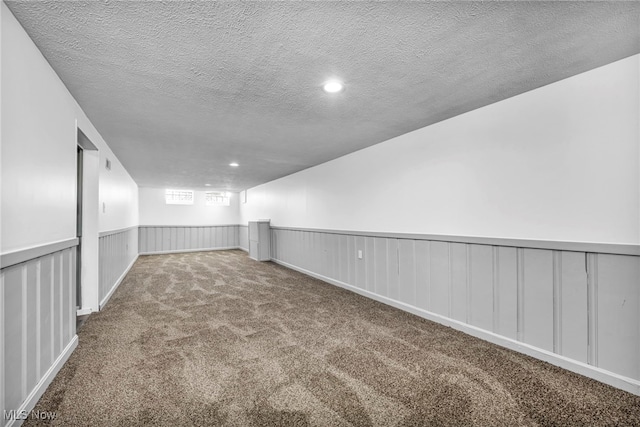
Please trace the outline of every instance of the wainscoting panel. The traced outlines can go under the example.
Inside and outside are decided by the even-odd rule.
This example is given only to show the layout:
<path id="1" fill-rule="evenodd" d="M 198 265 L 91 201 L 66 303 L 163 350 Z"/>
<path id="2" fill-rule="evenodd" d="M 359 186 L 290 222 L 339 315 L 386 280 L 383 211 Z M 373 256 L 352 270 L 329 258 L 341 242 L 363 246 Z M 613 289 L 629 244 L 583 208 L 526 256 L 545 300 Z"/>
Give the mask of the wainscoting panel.
<path id="1" fill-rule="evenodd" d="M 74 242 L 73 246 L 3 268 L 0 272 L 0 301 L 2 312 L 0 334 L 2 355 L 0 359 L 3 379 L 0 407 L 3 411 L 31 409 L 52 378 L 52 368 L 62 356 L 68 357 L 70 345 L 75 338 L 75 274 L 76 250 Z M 3 418 L 2 426 L 11 421 Z"/>
<path id="2" fill-rule="evenodd" d="M 567 357 L 584 363 L 588 362 L 588 310 L 587 287 L 586 254 L 579 252 L 557 251 L 556 256 L 556 267 L 557 273 L 555 298 L 558 311 L 554 318 L 558 318 L 556 347 L 554 351 Z"/>
<path id="3" fill-rule="evenodd" d="M 416 268 L 415 243 L 411 240 L 398 240 L 398 276 L 399 292 L 398 299 L 403 302 L 414 303 L 416 298 Z M 364 260 L 359 260 L 361 265 L 364 267 Z M 364 249 L 364 245 L 360 245 L 359 248 Z M 359 286 L 364 290 L 365 286 Z"/>
<path id="4" fill-rule="evenodd" d="M 388 266 L 387 257 L 387 239 L 383 238 L 374 238 L 374 248 L 375 252 L 374 257 L 374 284 L 373 288 L 375 293 L 383 296 L 387 296 L 387 282 L 388 284 L 387 275 Z"/>
<path id="5" fill-rule="evenodd" d="M 222 225 L 218 226 L 138 226 L 138 246 L 140 254 L 153 254 L 204 250 L 242 248 L 248 251 L 248 227 L 236 225 Z"/>
<path id="6" fill-rule="evenodd" d="M 246 225 L 239 225 L 238 228 L 238 240 L 239 240 L 238 244 L 240 248 L 248 252 L 249 251 L 249 247 L 248 226 Z M 208 240 L 205 240 L 203 246 L 209 246 L 210 244 Z"/>
<path id="7" fill-rule="evenodd" d="M 430 242 L 430 249 L 429 253 L 430 257 L 429 264 L 430 277 L 429 284 L 429 299 L 428 310 L 437 314 L 445 316 L 449 316 L 449 276 L 450 272 L 449 259 L 449 243 L 445 242 Z M 406 303 L 411 304 L 411 302 Z"/>
<path id="8" fill-rule="evenodd" d="M 138 231 L 137 226 L 125 229 L 111 232 L 100 233 L 99 240 L 99 292 L 100 310 L 104 306 L 124 277 L 138 256 Z"/>
<path id="9" fill-rule="evenodd" d="M 597 359 L 598 365 L 605 369 L 633 378 L 640 378 L 640 257 L 599 254 L 596 256 L 596 270 L 593 274 L 596 282 L 596 298 L 597 316 L 596 325 Z"/>
<path id="10" fill-rule="evenodd" d="M 524 292 L 523 297 L 524 308 L 523 319 L 523 342 L 553 352 L 553 325 L 554 306 L 553 293 L 553 251 L 534 249 L 524 249 L 524 260 L 523 273 L 524 277 L 523 288 Z"/>
<path id="11" fill-rule="evenodd" d="M 494 314 L 493 281 L 494 273 L 493 250 L 492 246 L 474 244 L 469 246 L 470 257 L 469 276 L 470 304 L 467 308 L 469 315 L 469 323 L 484 330 L 494 331 L 493 312 Z"/>
<path id="12" fill-rule="evenodd" d="M 465 323 L 469 321 L 467 312 L 469 293 L 469 285 L 467 267 L 467 260 L 468 256 L 467 249 L 467 245 L 456 243 L 449 243 L 450 270 L 449 274 L 450 286 L 449 292 L 451 301 L 449 315 L 452 318 Z M 429 245 L 429 241 L 417 241 L 416 244 Z M 429 265 L 425 262 L 425 269 Z"/>
<path id="13" fill-rule="evenodd" d="M 452 241 L 432 240 L 414 235 L 408 238 L 372 233 L 312 230 L 272 227 L 272 259 L 334 283 L 364 292 L 412 312 L 422 313 L 450 325 L 452 321 L 476 331 L 484 331 L 515 348 L 541 354 L 562 365 L 640 394 L 640 257 L 633 255 L 594 253 L 576 250 L 570 244 L 565 251 L 557 241 L 548 249 L 541 248 L 541 242 L 534 242 L 531 246 L 497 245 L 493 240 L 484 245 L 477 237 L 467 244 L 460 238 Z"/>
<path id="14" fill-rule="evenodd" d="M 416 279 L 415 302 L 416 306 L 427 311 L 428 307 L 430 282 L 429 256 L 430 246 L 428 241 L 415 241 Z"/>
<path id="15" fill-rule="evenodd" d="M 517 252 L 516 248 L 508 247 L 496 247 L 497 251 L 495 263 L 497 267 L 497 271 L 494 276 L 497 282 L 495 289 L 496 294 L 494 296 L 497 303 L 497 322 L 495 330 L 493 332 L 511 339 L 517 339 L 518 331 L 518 271 Z"/>

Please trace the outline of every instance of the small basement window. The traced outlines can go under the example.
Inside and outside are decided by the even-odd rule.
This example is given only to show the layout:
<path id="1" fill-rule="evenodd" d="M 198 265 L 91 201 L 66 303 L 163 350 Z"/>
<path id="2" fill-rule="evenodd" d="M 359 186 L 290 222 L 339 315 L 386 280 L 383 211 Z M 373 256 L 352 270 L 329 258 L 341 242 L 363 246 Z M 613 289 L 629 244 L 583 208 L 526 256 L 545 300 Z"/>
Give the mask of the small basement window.
<path id="1" fill-rule="evenodd" d="M 171 204 L 190 205 L 194 204 L 194 191 L 190 190 L 173 190 L 167 189 L 165 192 L 165 198 L 166 204 Z"/>
<path id="2" fill-rule="evenodd" d="M 230 199 L 227 193 L 215 192 L 205 192 L 205 200 L 206 206 L 230 206 Z"/>

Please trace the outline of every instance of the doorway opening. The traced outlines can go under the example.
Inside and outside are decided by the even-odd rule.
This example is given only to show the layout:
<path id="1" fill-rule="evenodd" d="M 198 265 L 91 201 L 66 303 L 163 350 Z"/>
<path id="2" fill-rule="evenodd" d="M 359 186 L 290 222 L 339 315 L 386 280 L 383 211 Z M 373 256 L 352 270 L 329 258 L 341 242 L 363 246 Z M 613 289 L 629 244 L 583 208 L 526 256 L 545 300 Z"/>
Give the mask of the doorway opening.
<path id="1" fill-rule="evenodd" d="M 78 242 L 76 253 L 75 290 L 76 316 L 85 316 L 98 309 L 98 219 L 99 165 L 100 155 L 97 148 L 77 126 L 77 145 L 76 149 L 77 160 L 76 194 L 77 198 L 76 215 L 76 235 Z"/>
<path id="2" fill-rule="evenodd" d="M 79 144 L 77 147 L 77 186 L 76 184 L 77 194 L 76 226 L 76 236 L 78 239 L 78 244 L 76 248 L 76 310 L 80 309 L 82 306 L 82 241 L 83 207 L 83 160 L 84 150 Z"/>

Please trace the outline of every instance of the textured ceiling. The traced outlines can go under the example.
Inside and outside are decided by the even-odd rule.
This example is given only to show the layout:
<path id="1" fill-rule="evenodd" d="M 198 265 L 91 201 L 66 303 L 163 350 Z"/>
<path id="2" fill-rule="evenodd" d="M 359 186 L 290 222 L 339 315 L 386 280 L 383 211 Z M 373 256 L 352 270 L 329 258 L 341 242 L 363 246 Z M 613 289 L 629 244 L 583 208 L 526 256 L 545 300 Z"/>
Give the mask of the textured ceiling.
<path id="1" fill-rule="evenodd" d="M 214 2 L 54 1 L 22 2 L 6 2 L 138 184 L 144 186 L 202 187 L 206 182 L 221 190 L 242 190 L 329 160 L 416 129 L 640 52 L 640 2 L 530 2 L 401 2 Z M 339 95 L 324 94 L 319 87 L 330 76 L 344 80 L 347 89 Z M 241 166 L 233 170 L 228 163 L 238 161 Z"/>

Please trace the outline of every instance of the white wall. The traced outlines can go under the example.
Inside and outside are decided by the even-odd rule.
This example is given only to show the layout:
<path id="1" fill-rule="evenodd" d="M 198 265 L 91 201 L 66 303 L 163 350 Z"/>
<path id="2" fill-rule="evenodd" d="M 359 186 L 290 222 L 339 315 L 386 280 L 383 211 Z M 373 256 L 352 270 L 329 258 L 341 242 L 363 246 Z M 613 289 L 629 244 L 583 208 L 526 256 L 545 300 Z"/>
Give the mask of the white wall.
<path id="1" fill-rule="evenodd" d="M 240 203 L 241 222 L 261 218 L 270 218 L 273 225 L 297 227 L 551 240 L 630 244 L 640 244 L 640 84 L 640 55 L 625 59 L 415 131 L 312 168 L 248 190 L 247 204 Z"/>
<path id="2" fill-rule="evenodd" d="M 138 186 L 92 125 L 87 120 L 87 124 L 81 125 L 85 122 L 79 118 L 79 126 L 91 141 L 98 146 L 100 156 L 98 169 L 99 173 L 99 232 L 115 230 L 138 225 L 139 210 L 138 205 Z M 111 161 L 111 169 L 107 170 L 105 166 L 107 158 Z"/>
<path id="3" fill-rule="evenodd" d="M 195 199 L 193 205 L 166 205 L 165 200 L 165 188 L 156 188 L 140 187 L 139 192 L 140 225 L 182 225 L 186 226 L 201 225 L 208 225 L 239 224 L 238 193 L 231 193 L 230 206 L 205 206 L 205 191 L 195 190 Z"/>
<path id="4" fill-rule="evenodd" d="M 106 203 L 106 213 L 100 215 L 99 224 L 100 231 L 122 228 L 137 224 L 137 186 L 100 136 L 49 64 L 3 2 L 2 5 L 2 101 L 1 157 L 2 171 L 2 202 L 1 249 L 3 253 L 76 237 L 76 123 L 99 149 L 102 166 L 106 155 L 112 160 L 112 172 L 100 170 L 99 200 Z"/>

